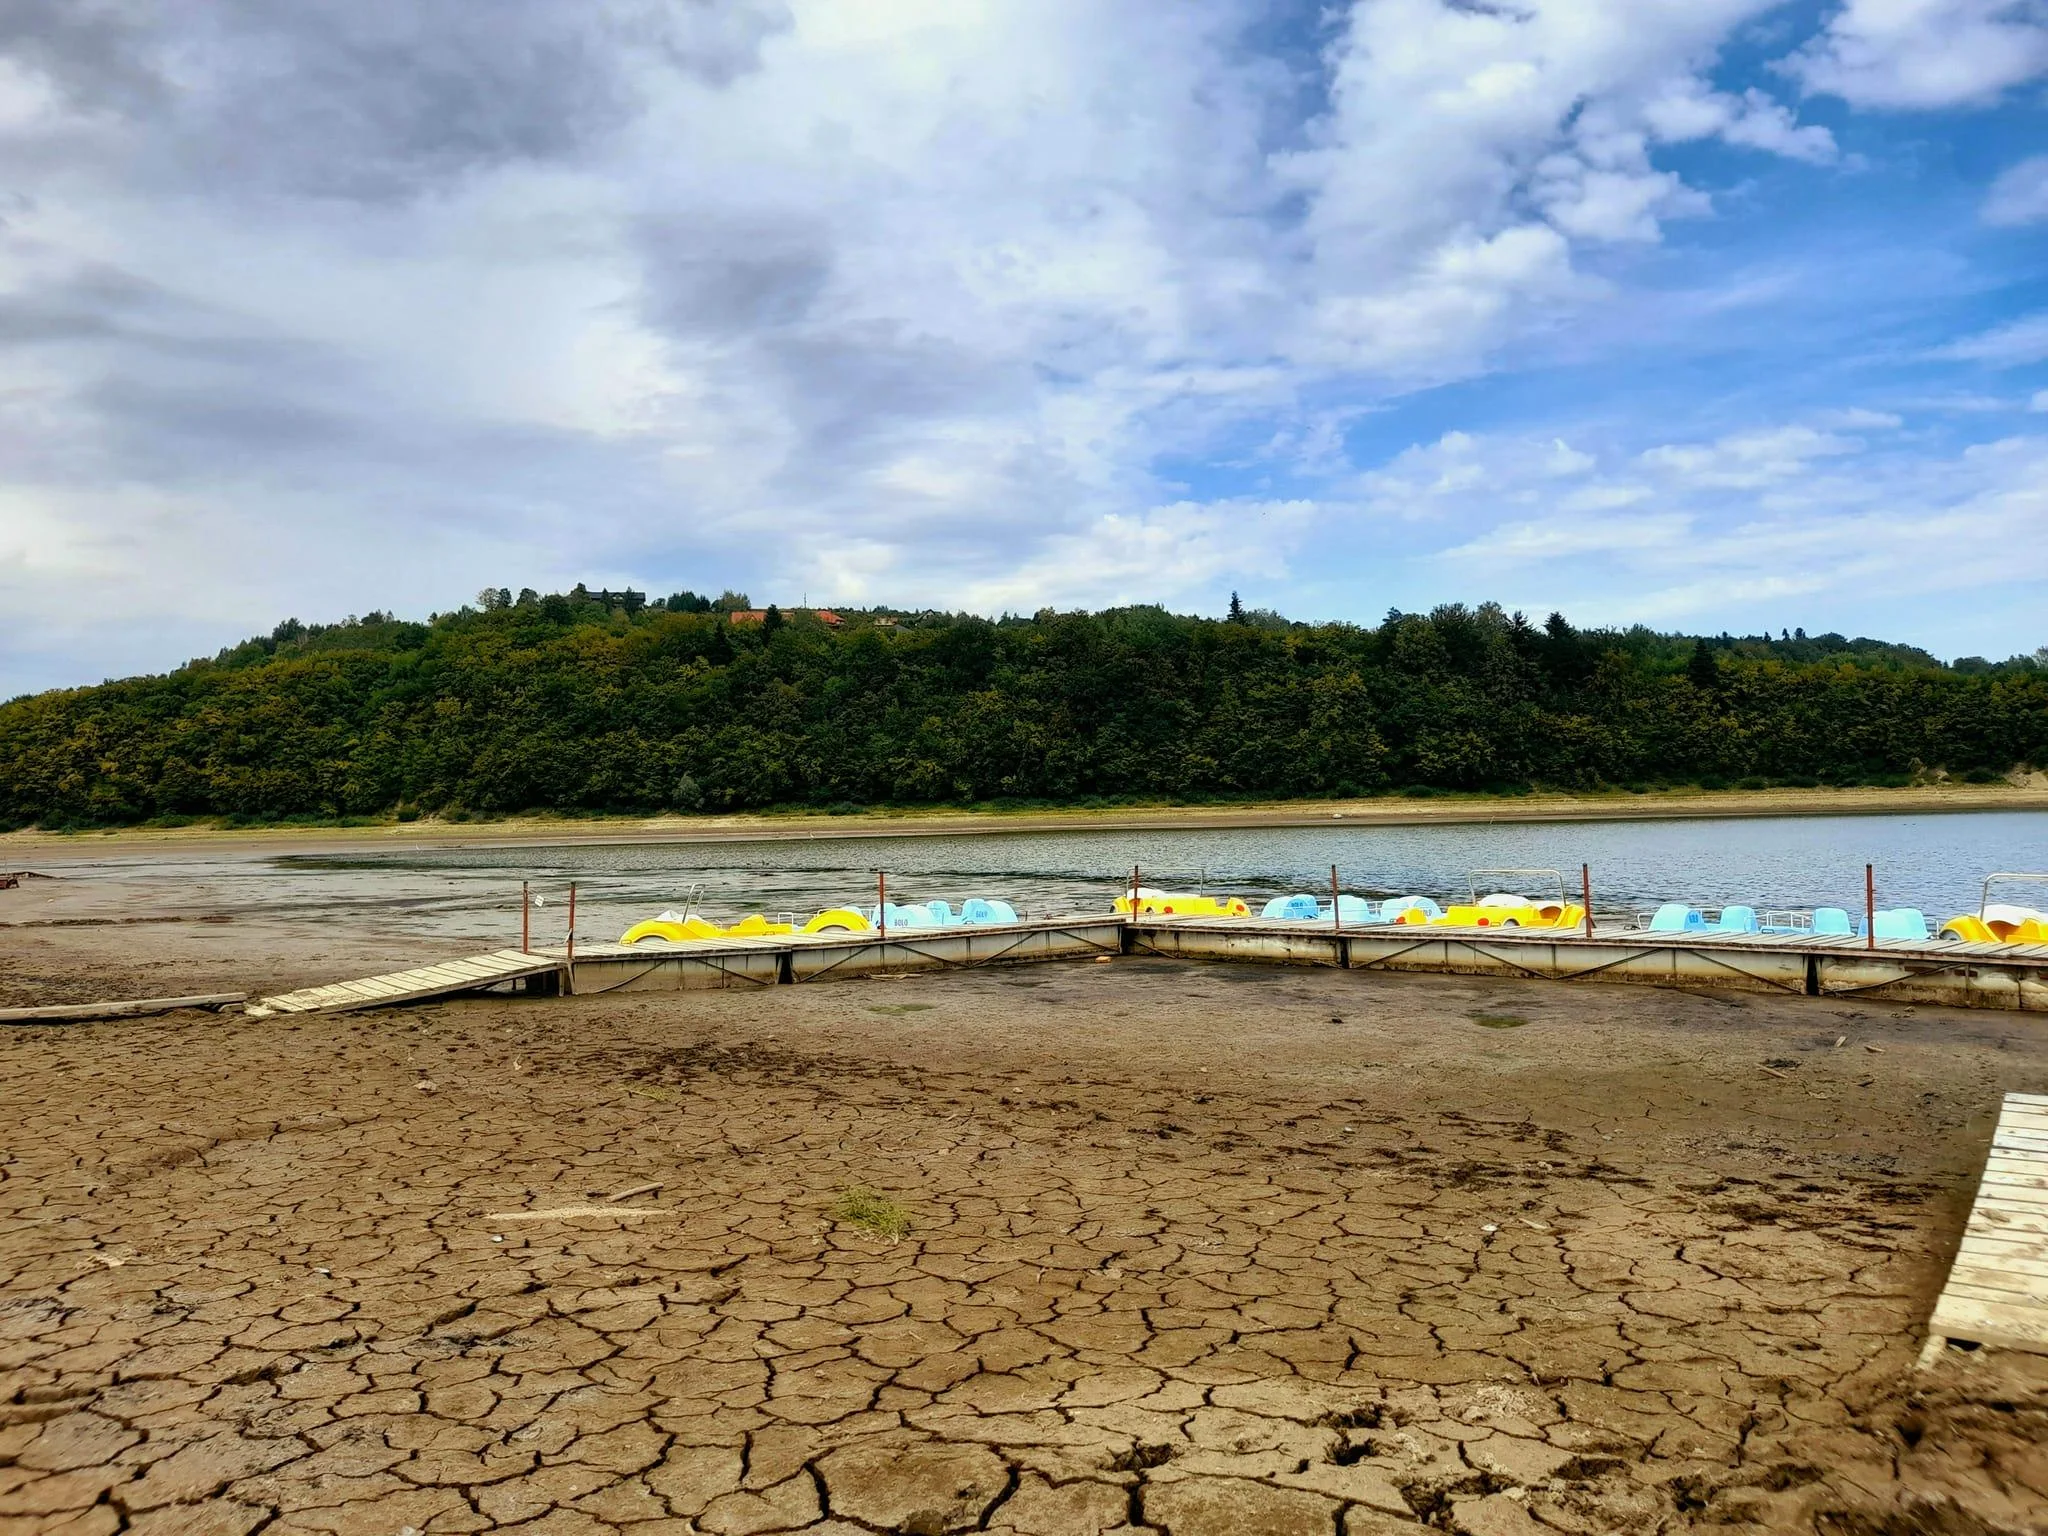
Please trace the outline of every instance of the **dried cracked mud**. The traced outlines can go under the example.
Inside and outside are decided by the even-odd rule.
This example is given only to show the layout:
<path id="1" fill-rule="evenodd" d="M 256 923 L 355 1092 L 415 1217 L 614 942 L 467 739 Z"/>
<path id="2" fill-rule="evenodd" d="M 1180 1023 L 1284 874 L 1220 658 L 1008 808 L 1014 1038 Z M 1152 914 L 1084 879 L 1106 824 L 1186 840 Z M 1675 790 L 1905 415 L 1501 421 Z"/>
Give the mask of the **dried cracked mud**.
<path id="1" fill-rule="evenodd" d="M 2048 1530 L 2048 1360 L 1985 1349 L 1911 1368 L 1966 1211 L 2001 1091 L 2048 1089 L 2048 1024 L 2019 1017 L 1838 1003 L 1118 960 L 729 993 L 486 1000 L 265 1024 L 201 1014 L 0 1034 L 0 1532 L 425 1533 L 1164 1532 L 1174 1536 L 1798 1531 L 1861 1536 Z M 0 989 L 19 997 L 87 951 L 59 937 L 0 961 Z M 844 1219 L 861 1190 L 908 1216 L 900 1239 Z M 129 986 L 200 976 L 166 949 Z M 243 960 L 247 977 L 290 966 L 269 952 Z"/>

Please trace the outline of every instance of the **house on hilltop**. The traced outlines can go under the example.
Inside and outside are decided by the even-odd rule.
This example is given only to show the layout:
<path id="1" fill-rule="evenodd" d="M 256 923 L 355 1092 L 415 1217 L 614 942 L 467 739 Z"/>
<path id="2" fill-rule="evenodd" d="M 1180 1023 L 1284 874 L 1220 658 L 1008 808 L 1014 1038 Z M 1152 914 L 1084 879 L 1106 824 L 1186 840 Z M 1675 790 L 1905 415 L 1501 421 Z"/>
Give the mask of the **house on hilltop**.
<path id="1" fill-rule="evenodd" d="M 788 609 L 782 610 L 784 617 L 810 616 L 830 628 L 843 627 L 843 617 L 830 610 Z M 736 625 L 760 624 L 766 621 L 766 610 L 737 610 L 728 615 L 729 622 Z"/>

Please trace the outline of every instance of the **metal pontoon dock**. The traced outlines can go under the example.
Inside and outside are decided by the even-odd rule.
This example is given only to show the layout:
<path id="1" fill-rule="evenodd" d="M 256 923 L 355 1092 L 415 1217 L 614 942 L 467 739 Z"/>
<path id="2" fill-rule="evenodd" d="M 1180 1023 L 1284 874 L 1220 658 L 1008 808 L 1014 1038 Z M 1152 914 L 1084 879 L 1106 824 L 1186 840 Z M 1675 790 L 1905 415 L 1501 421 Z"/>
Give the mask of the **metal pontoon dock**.
<path id="1" fill-rule="evenodd" d="M 263 999 L 248 1006 L 251 1016 L 367 1008 L 453 996 L 514 982 L 548 993 L 696 990 L 803 983 L 834 978 L 1135 954 L 1373 971 L 1529 978 L 1866 998 L 1928 1005 L 2048 1012 L 2048 945 L 1889 940 L 1872 947 L 1859 937 L 1800 934 L 1670 934 L 1628 929 L 1576 932 L 1423 926 L 1334 927 L 1327 921 L 1273 922 L 1102 914 L 950 928 L 601 945 L 527 952 L 513 950 Z"/>
<path id="2" fill-rule="evenodd" d="M 1037 961 L 1087 959 L 1129 953 L 1124 916 L 1108 914 L 1037 920 L 1012 924 L 895 930 L 886 933 L 806 935 L 577 947 L 571 989 L 579 995 L 620 990 L 672 990 L 800 983 L 834 978 Z"/>
<path id="3" fill-rule="evenodd" d="M 2048 946 L 1888 940 L 1873 948 L 1850 936 L 1669 934 L 1615 929 L 1595 933 L 1407 926 L 1332 929 L 1329 923 L 1100 915 L 983 926 L 845 934 L 598 946 L 576 950 L 569 987 L 579 994 L 616 990 L 667 990 L 798 983 L 843 976 L 1130 954 L 1373 970 L 1703 987 L 1816 996 L 1864 996 L 1896 1002 L 2048 1012 Z"/>
<path id="4" fill-rule="evenodd" d="M 1656 933 L 1637 929 L 1600 929 L 1590 939 L 1579 932 L 1378 925 L 1332 932 L 1330 924 L 1150 919 L 1134 926 L 1130 947 L 1137 952 L 1331 966 L 1348 969 L 1508 976 L 1700 987 L 1818 996 L 1855 996 L 1948 1006 L 2048 1011 L 2048 945 L 1978 944 L 1936 940 L 1879 941 L 1873 948 L 1862 937 L 1797 934 Z"/>

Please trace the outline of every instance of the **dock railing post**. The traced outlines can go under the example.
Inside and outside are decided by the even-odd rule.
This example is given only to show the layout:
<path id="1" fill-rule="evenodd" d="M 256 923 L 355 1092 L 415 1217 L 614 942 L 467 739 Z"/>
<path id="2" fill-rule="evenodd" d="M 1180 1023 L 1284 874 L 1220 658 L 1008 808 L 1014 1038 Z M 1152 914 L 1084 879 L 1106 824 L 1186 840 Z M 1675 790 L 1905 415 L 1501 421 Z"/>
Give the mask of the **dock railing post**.
<path id="1" fill-rule="evenodd" d="M 559 988 L 563 995 L 575 996 L 574 966 L 575 951 L 577 886 L 571 881 L 569 888 L 565 964 Z"/>
<path id="2" fill-rule="evenodd" d="M 1130 917 L 1134 922 L 1139 914 L 1140 871 L 1138 865 L 1134 864 L 1131 879 L 1131 904 Z"/>
<path id="3" fill-rule="evenodd" d="M 878 901 L 877 924 L 878 933 L 882 942 L 886 943 L 886 871 L 878 871 Z"/>
<path id="4" fill-rule="evenodd" d="M 1589 864 L 1582 863 L 1582 904 L 1584 936 L 1589 939 L 1594 936 L 1593 906 Z"/>
<path id="5" fill-rule="evenodd" d="M 1330 871 L 1332 898 L 1333 933 L 1341 932 L 1341 902 L 1337 866 L 1333 864 Z"/>
<path id="6" fill-rule="evenodd" d="M 530 932 L 530 882 L 522 881 L 522 953 L 531 953 Z"/>
<path id="7" fill-rule="evenodd" d="M 1866 863 L 1866 949 L 1874 949 L 1875 945 L 1874 919 L 1875 915 L 1874 866 Z"/>

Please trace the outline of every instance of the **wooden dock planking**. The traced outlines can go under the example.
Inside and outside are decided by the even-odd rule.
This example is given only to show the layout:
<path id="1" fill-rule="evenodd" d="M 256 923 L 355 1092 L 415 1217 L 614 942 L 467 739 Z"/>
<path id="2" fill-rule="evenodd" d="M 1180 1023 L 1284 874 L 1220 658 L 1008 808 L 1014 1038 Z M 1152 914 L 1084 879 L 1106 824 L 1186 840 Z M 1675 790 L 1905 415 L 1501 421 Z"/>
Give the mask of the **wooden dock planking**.
<path id="1" fill-rule="evenodd" d="M 262 999 L 246 1009 L 248 1016 L 260 1018 L 279 1014 L 333 1012 L 406 1003 L 473 990 L 523 978 L 562 973 L 566 962 L 552 955 L 503 950 L 488 954 L 370 978 L 324 985 Z"/>
<path id="2" fill-rule="evenodd" d="M 189 996 L 111 1001 L 85 1004 L 49 1005 L 0 1009 L 0 1023 L 58 1023 L 145 1016 L 187 1009 L 215 1010 L 243 1002 L 247 994 L 237 992 Z"/>
<path id="3" fill-rule="evenodd" d="M 2026 1266 L 2048 1265 L 2048 1234 L 2035 1234 L 2032 1241 L 2020 1240 L 1996 1241 L 1980 1238 L 1967 1239 L 1959 1250 L 1958 1264 L 1966 1260 L 1973 1264 L 2013 1263 L 2022 1266 L 2024 1272 L 2034 1272 Z"/>
<path id="4" fill-rule="evenodd" d="M 1976 1198 L 1947 1282 L 1934 1308 L 1920 1364 L 1930 1365 L 1950 1339 L 2048 1353 L 2048 1095 L 2008 1094 L 2005 1098 Z"/>

